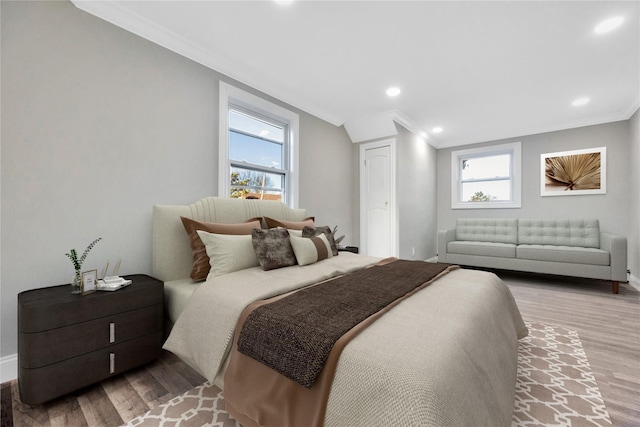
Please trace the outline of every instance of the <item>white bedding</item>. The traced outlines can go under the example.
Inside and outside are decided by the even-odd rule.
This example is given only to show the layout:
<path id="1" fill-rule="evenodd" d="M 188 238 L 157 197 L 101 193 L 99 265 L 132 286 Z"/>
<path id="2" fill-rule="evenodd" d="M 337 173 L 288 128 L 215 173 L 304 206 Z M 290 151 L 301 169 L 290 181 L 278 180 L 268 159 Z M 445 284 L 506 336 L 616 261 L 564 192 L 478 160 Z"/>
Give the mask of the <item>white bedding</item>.
<path id="1" fill-rule="evenodd" d="M 330 258 L 314 264 L 302 267 L 298 265 L 264 272 L 259 266 L 215 277 L 204 282 L 195 290 L 175 324 L 163 348 L 174 353 L 209 380 L 213 380 L 219 372 L 227 354 L 237 319 L 244 308 L 255 300 L 263 299 L 303 287 L 320 281 L 356 270 L 378 262 L 379 258 L 368 257 L 345 252 L 339 256 Z"/>
<path id="2" fill-rule="evenodd" d="M 330 396 L 325 422 L 326 426 L 415 425 L 492 426 L 509 425 L 514 401 L 517 358 L 517 339 L 527 334 L 526 328 L 508 288 L 494 274 L 460 269 L 453 271 L 391 310 L 348 344 L 341 355 Z M 343 252 L 338 256 L 305 267 L 295 266 L 265 272 L 257 267 L 220 276 L 202 283 L 195 291 L 174 326 L 164 348 L 173 352 L 208 379 L 219 381 L 239 314 L 249 303 L 376 263 L 379 259 Z"/>

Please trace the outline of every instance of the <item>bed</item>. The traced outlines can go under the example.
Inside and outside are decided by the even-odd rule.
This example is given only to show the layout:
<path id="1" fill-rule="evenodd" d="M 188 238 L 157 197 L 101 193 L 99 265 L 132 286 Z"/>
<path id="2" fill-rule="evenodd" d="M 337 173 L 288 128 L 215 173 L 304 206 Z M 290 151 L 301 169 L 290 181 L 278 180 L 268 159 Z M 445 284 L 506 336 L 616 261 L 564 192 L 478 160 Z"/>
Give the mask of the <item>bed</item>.
<path id="1" fill-rule="evenodd" d="M 454 268 L 408 298 L 402 300 L 348 342 L 339 356 L 319 425 L 332 426 L 411 425 L 429 426 L 506 426 L 511 424 L 516 382 L 518 339 L 526 336 L 527 331 L 511 293 L 501 280 L 492 273 Z M 238 224 L 254 218 L 268 217 L 295 222 L 308 218 L 304 209 L 291 209 L 279 202 L 209 197 L 187 206 L 156 205 L 153 210 L 153 275 L 165 282 L 165 301 L 172 328 L 164 348 L 174 353 L 206 378 L 225 390 L 225 377 L 238 320 L 245 308 L 255 302 L 309 287 L 316 283 L 351 274 L 390 261 L 347 252 L 304 266 L 296 265 L 264 271 L 260 266 L 253 266 L 195 282 L 189 277 L 193 262 L 193 253 L 180 217 L 215 223 Z M 291 409 L 286 400 L 279 395 L 274 404 Z M 252 410 L 278 412 L 278 407 L 258 408 Z M 258 390 L 265 385 L 253 384 Z"/>

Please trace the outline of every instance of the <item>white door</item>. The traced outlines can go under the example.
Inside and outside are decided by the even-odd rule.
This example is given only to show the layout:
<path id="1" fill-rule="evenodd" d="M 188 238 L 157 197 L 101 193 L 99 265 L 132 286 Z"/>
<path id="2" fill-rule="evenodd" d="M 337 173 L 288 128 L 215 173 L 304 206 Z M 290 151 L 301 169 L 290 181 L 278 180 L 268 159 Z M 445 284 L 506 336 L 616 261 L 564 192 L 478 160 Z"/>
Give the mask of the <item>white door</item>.
<path id="1" fill-rule="evenodd" d="M 395 201 L 395 140 L 387 140 L 363 145 L 360 149 L 361 169 L 360 179 L 361 197 L 361 253 L 371 256 L 382 257 L 397 256 Z"/>

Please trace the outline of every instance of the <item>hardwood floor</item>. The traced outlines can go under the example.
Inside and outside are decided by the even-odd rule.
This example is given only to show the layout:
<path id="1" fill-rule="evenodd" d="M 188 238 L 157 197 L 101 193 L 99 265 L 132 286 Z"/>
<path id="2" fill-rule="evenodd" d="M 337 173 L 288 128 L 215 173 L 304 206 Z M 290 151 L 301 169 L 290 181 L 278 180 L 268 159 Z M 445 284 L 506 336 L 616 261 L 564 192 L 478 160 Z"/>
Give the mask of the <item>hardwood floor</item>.
<path id="1" fill-rule="evenodd" d="M 612 422 L 615 427 L 632 426 L 640 426 L 640 293 L 628 284 L 620 284 L 619 295 L 612 294 L 610 282 L 568 278 L 562 278 L 498 272 L 499 276 L 508 284 L 516 300 L 525 321 L 535 321 L 565 327 L 578 332 Z"/>
<path id="2" fill-rule="evenodd" d="M 614 427 L 640 426 L 640 293 L 627 284 L 621 284 L 619 295 L 611 294 L 611 283 L 596 281 L 496 272 L 510 287 L 525 320 L 565 327 L 578 331 Z M 168 351 L 156 362 L 42 405 L 31 407 L 20 403 L 17 381 L 2 384 L 1 394 L 2 408 L 2 427 L 15 426 L 117 426 L 130 420 L 204 382 L 203 378 Z M 10 405 L 12 409 L 12 418 L 4 418 Z"/>
<path id="3" fill-rule="evenodd" d="M 67 396 L 56 399 L 43 405 L 29 406 L 20 402 L 17 381 L 2 384 L 2 410 L 4 419 L 5 403 L 12 404 L 13 425 L 28 427 L 43 426 L 47 427 L 106 426 L 111 427 L 119 426 L 157 406 L 203 383 L 206 380 L 171 353 L 165 351 L 160 359 L 150 364 L 78 391 Z M 3 420 L 2 427 L 11 426 Z"/>

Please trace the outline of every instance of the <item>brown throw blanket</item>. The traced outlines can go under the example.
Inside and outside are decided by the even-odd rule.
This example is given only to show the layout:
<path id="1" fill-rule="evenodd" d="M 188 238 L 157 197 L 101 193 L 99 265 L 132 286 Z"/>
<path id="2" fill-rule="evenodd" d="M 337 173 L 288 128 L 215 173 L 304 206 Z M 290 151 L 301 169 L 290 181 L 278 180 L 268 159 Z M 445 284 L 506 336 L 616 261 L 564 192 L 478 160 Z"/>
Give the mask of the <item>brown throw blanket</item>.
<path id="1" fill-rule="evenodd" d="M 253 304 L 241 315 L 236 332 L 236 341 L 225 377 L 225 399 L 228 411 L 246 426 L 304 426 L 322 425 L 331 384 L 340 352 L 354 336 L 400 301 L 421 289 L 454 267 L 448 264 L 436 264 L 419 261 L 395 260 L 387 264 L 377 265 L 294 293 Z"/>

